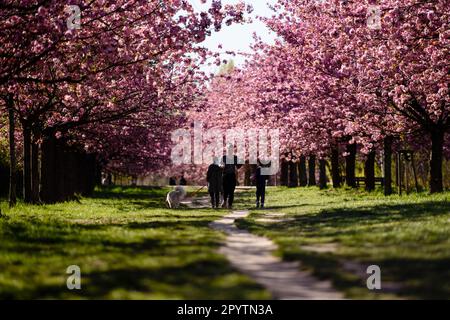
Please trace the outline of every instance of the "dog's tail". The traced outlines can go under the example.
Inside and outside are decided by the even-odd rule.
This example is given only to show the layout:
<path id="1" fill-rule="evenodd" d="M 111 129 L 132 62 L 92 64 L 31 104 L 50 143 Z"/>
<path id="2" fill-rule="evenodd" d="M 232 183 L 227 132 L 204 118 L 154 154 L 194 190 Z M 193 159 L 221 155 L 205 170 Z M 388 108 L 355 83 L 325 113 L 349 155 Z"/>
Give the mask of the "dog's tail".
<path id="1" fill-rule="evenodd" d="M 167 207 L 170 209 L 172 209 L 172 206 L 170 198 L 170 194 L 168 194 L 166 200 Z"/>

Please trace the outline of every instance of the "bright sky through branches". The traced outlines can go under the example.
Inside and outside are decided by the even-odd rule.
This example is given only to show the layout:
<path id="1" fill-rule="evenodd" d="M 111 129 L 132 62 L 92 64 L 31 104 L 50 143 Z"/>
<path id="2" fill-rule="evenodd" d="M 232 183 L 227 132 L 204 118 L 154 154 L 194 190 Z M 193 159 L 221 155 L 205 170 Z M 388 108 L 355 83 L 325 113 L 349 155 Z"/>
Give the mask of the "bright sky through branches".
<path id="1" fill-rule="evenodd" d="M 265 41 L 269 43 L 273 42 L 276 36 L 256 17 L 261 16 L 267 17 L 273 15 L 273 11 L 271 11 L 268 5 L 276 3 L 276 0 L 248 0 L 244 2 L 252 5 L 254 10 L 251 16 L 253 21 L 251 24 L 235 25 L 224 27 L 220 32 L 212 34 L 205 42 L 204 45 L 213 51 L 224 52 L 228 51 L 243 52 L 247 53 L 251 52 L 251 45 L 253 42 L 253 34 L 255 33 Z M 233 59 L 238 66 L 242 64 L 245 60 L 245 58 L 241 56 L 234 57 L 223 54 L 222 59 Z M 197 10 L 206 9 L 210 3 L 209 0 L 206 5 L 202 5 L 200 0 L 189 0 Z M 222 4 L 234 4 L 239 3 L 239 0 L 223 0 Z M 213 72 L 219 69 L 215 66 L 206 69 L 208 69 Z M 220 44 L 222 45 L 223 49 L 217 49 Z"/>

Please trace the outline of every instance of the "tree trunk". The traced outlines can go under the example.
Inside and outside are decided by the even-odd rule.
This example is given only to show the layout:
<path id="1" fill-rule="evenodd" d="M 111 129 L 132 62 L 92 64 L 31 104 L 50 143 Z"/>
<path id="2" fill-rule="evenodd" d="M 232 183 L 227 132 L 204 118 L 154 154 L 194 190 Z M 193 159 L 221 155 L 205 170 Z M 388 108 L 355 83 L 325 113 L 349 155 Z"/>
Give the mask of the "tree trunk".
<path id="1" fill-rule="evenodd" d="M 81 186 L 81 192 L 83 196 L 88 195 L 89 183 L 89 181 L 88 176 L 90 172 L 89 167 L 88 155 L 84 154 L 80 154 L 80 160 L 79 164 L 81 165 L 79 169 L 80 170 Z"/>
<path id="2" fill-rule="evenodd" d="M 67 175 L 67 170 L 66 172 L 67 164 L 67 160 L 66 153 L 64 149 L 61 145 L 60 141 L 57 141 L 56 146 L 55 155 L 56 153 L 56 167 L 55 165 L 56 173 L 56 188 L 54 191 L 56 202 L 62 202 L 67 201 L 67 193 L 68 195 L 67 188 L 68 184 L 66 183 Z"/>
<path id="3" fill-rule="evenodd" d="M 251 186 L 251 166 L 248 161 L 247 162 L 244 166 L 244 186 Z"/>
<path id="4" fill-rule="evenodd" d="M 93 193 L 95 189 L 95 180 L 96 162 L 96 158 L 94 154 L 88 154 L 89 171 L 87 172 L 88 186 L 86 196 L 91 196 Z M 136 186 L 137 182 L 137 177 L 134 177 L 134 186 Z"/>
<path id="5" fill-rule="evenodd" d="M 41 180 L 40 197 L 42 202 L 47 203 L 52 203 L 56 202 L 56 149 L 56 142 L 54 137 L 51 136 L 43 140 L 41 156 Z"/>
<path id="6" fill-rule="evenodd" d="M 320 189 L 325 189 L 327 188 L 327 184 L 326 165 L 326 160 L 324 159 L 320 159 L 319 162 L 319 185 Z"/>
<path id="7" fill-rule="evenodd" d="M 431 134 L 432 145 L 432 149 L 430 163 L 430 191 L 432 194 L 435 193 L 443 192 L 443 174 L 442 170 L 443 156 L 444 132 L 443 130 L 437 130 Z"/>
<path id="8" fill-rule="evenodd" d="M 371 151 L 368 155 L 366 160 L 365 163 L 364 169 L 365 179 L 365 185 L 366 191 L 372 192 L 371 191 L 375 190 L 375 157 L 376 155 L 374 151 Z"/>
<path id="9" fill-rule="evenodd" d="M 95 168 L 95 186 L 93 187 L 101 186 L 102 182 L 102 169 L 100 163 L 96 157 Z M 252 171 L 250 166 L 250 175 Z M 250 180 L 249 186 L 251 186 L 251 182 Z"/>
<path id="10" fill-rule="evenodd" d="M 355 143 L 351 144 L 347 144 L 347 152 L 348 154 L 346 158 L 346 182 L 347 186 L 354 188 L 356 188 L 356 179 L 355 175 L 356 159 L 356 153 L 357 147 Z"/>
<path id="11" fill-rule="evenodd" d="M 341 179 L 339 165 L 339 150 L 337 146 L 332 149 L 331 156 L 331 171 L 333 186 L 335 188 L 339 188 L 341 185 Z"/>
<path id="12" fill-rule="evenodd" d="M 316 178 L 315 174 L 316 168 L 315 170 L 316 164 L 316 157 L 313 155 L 311 155 L 308 160 L 308 169 L 309 173 L 308 176 L 308 186 L 316 186 Z"/>
<path id="13" fill-rule="evenodd" d="M 39 146 L 36 142 L 32 142 L 31 149 L 31 180 L 32 178 L 31 185 L 31 190 L 32 202 L 35 203 L 40 203 L 39 194 L 40 179 L 39 174 Z"/>
<path id="14" fill-rule="evenodd" d="M 288 184 L 289 172 L 289 168 L 288 163 L 284 157 L 281 162 L 281 166 L 280 181 L 281 186 L 287 186 Z"/>
<path id="15" fill-rule="evenodd" d="M 9 123 L 9 156 L 10 160 L 9 183 L 9 206 L 11 207 L 15 206 L 16 202 L 16 180 L 17 176 L 16 171 L 16 165 L 15 142 L 15 122 L 14 115 L 13 102 L 12 97 L 8 97 L 8 102 L 7 100 L 8 105 Z"/>
<path id="16" fill-rule="evenodd" d="M 81 194 L 82 190 L 79 186 L 78 180 L 82 178 L 81 171 L 80 173 L 79 167 L 80 167 L 78 154 L 70 151 L 66 154 L 64 166 L 64 174 L 66 178 L 65 180 L 66 190 L 66 196 L 72 197 L 77 193 Z"/>
<path id="17" fill-rule="evenodd" d="M 289 160 L 289 187 L 298 187 L 298 181 L 297 166 L 295 162 L 291 160 L 290 162 Z"/>
<path id="18" fill-rule="evenodd" d="M 25 203 L 32 203 L 31 182 L 31 130 L 28 124 L 24 124 L 23 127 L 23 168 L 23 197 Z"/>
<path id="19" fill-rule="evenodd" d="M 392 194 L 392 148 L 393 138 L 392 136 L 388 136 L 384 138 L 384 153 L 383 157 L 384 157 L 383 163 L 384 169 L 384 192 L 385 196 L 388 196 Z"/>
<path id="20" fill-rule="evenodd" d="M 307 186 L 308 182 L 307 175 L 306 161 L 306 157 L 305 156 L 301 156 L 298 164 L 299 180 L 299 184 L 302 188 L 303 187 Z"/>

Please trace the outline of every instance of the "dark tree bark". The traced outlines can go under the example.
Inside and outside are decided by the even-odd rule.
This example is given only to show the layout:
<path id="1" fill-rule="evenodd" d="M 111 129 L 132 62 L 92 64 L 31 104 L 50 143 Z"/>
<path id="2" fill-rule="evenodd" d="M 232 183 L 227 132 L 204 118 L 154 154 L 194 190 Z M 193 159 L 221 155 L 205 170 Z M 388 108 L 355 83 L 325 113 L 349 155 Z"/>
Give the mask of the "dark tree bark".
<path id="1" fill-rule="evenodd" d="M 85 194 L 87 196 L 91 196 L 93 193 L 95 189 L 95 182 L 96 162 L 96 158 L 94 154 L 88 154 L 87 157 L 88 157 L 89 169 L 87 176 L 88 182 L 88 187 Z M 135 179 L 137 183 L 137 176 Z"/>
<path id="2" fill-rule="evenodd" d="M 102 170 L 101 165 L 99 161 L 97 161 L 97 157 L 94 158 L 96 158 L 95 165 L 95 186 L 93 187 L 101 186 L 102 182 Z M 250 166 L 250 173 L 252 172 Z M 251 184 L 251 180 L 249 185 L 250 186 Z"/>
<path id="3" fill-rule="evenodd" d="M 90 183 L 89 176 L 91 173 L 91 168 L 89 158 L 89 156 L 83 153 L 81 155 L 80 153 L 81 159 L 80 176 L 82 180 L 82 189 L 81 193 L 84 197 L 85 196 L 89 195 Z"/>
<path id="4" fill-rule="evenodd" d="M 302 188 L 303 187 L 307 186 L 308 182 L 307 173 L 306 162 L 306 158 L 305 156 L 301 156 L 298 164 L 299 180 L 299 184 Z"/>
<path id="5" fill-rule="evenodd" d="M 95 155 L 88 155 L 81 153 L 66 146 L 64 142 L 58 141 L 53 137 L 49 137 L 44 140 L 41 153 L 41 201 L 45 203 L 52 203 L 76 199 L 76 194 L 85 195 L 91 195 L 96 185 L 96 166 Z"/>
<path id="6" fill-rule="evenodd" d="M 384 158 L 383 162 L 384 170 L 384 192 L 385 196 L 388 196 L 392 194 L 392 148 L 393 138 L 392 136 L 388 136 L 384 138 L 384 152 L 383 156 Z"/>
<path id="7" fill-rule="evenodd" d="M 251 167 L 251 174 L 256 174 L 257 169 L 257 165 L 256 164 L 252 164 Z M 251 186 L 256 186 L 256 181 L 254 180 L 255 181 L 251 181 Z M 110 175 L 109 173 L 107 177 L 109 180 Z"/>
<path id="8" fill-rule="evenodd" d="M 244 167 L 244 185 L 247 186 L 251 186 L 251 166 L 247 161 Z"/>
<path id="9" fill-rule="evenodd" d="M 431 134 L 432 146 L 431 156 L 430 163 L 430 193 L 434 194 L 435 193 L 443 192 L 443 175 L 442 168 L 443 158 L 443 154 L 444 136 L 445 134 L 443 130 L 436 130 Z"/>
<path id="10" fill-rule="evenodd" d="M 89 194 L 89 181 L 88 176 L 90 172 L 89 164 L 88 155 L 84 154 L 80 154 L 80 159 L 81 159 L 79 163 L 81 166 L 79 167 L 81 180 L 81 193 L 84 197 L 85 196 Z"/>
<path id="11" fill-rule="evenodd" d="M 432 120 L 425 110 L 425 109 L 417 99 L 413 97 L 410 103 L 406 104 L 404 110 L 393 104 L 394 108 L 412 121 L 421 125 L 425 132 L 429 132 L 432 143 L 431 149 L 430 170 L 430 179 L 429 183 L 430 187 L 430 193 L 436 193 L 443 192 L 443 174 L 442 170 L 443 152 L 444 137 L 446 132 L 450 129 L 450 120 L 445 112 L 442 113 L 437 121 Z M 399 188 L 399 192 L 401 193 L 401 188 Z"/>
<path id="12" fill-rule="evenodd" d="M 319 185 L 320 189 L 325 189 L 327 188 L 327 184 L 326 165 L 326 160 L 324 159 L 320 159 L 319 162 Z"/>
<path id="13" fill-rule="evenodd" d="M 77 159 L 77 155 L 73 152 L 70 151 L 66 153 L 66 158 L 64 170 L 66 184 L 66 196 L 72 196 L 76 193 L 82 193 L 78 185 L 78 181 L 81 177 L 81 173 L 78 166 Z"/>
<path id="14" fill-rule="evenodd" d="M 31 193 L 32 188 L 31 181 L 32 183 L 31 174 L 31 129 L 28 124 L 24 123 L 23 126 L 23 184 L 23 197 L 25 203 L 32 203 L 32 191 Z"/>
<path id="15" fill-rule="evenodd" d="M 308 186 L 316 186 L 316 178 L 315 174 L 316 168 L 316 157 L 317 156 L 311 155 L 308 160 L 308 173 L 309 171 L 308 178 Z"/>
<path id="16" fill-rule="evenodd" d="M 365 185 L 366 191 L 371 191 L 375 190 L 375 155 L 376 157 L 375 151 L 371 151 L 368 155 L 364 166 L 365 181 Z"/>
<path id="17" fill-rule="evenodd" d="M 339 150 L 337 146 L 336 146 L 332 148 L 331 157 L 331 171 L 333 186 L 334 188 L 338 188 L 341 187 L 341 179 L 339 165 Z"/>
<path id="18" fill-rule="evenodd" d="M 64 149 L 61 145 L 61 141 L 57 141 L 56 148 L 56 188 L 54 191 L 57 202 L 63 202 L 68 200 L 67 195 L 68 195 L 67 184 L 66 182 L 67 178 L 67 170 L 66 172 L 67 164 L 67 159 L 66 154 Z"/>
<path id="19" fill-rule="evenodd" d="M 86 170 L 84 160 L 84 154 L 80 153 L 77 153 L 73 155 L 75 156 L 74 161 L 74 169 L 77 173 L 76 179 L 75 184 L 76 182 L 76 192 L 80 194 L 83 194 L 85 190 L 84 170 Z"/>
<path id="20" fill-rule="evenodd" d="M 289 173 L 289 167 L 288 163 L 284 157 L 281 161 L 281 167 L 280 178 L 280 182 L 281 186 L 286 186 L 288 185 Z"/>
<path id="21" fill-rule="evenodd" d="M 47 203 L 54 203 L 57 201 L 56 194 L 57 185 L 56 180 L 57 180 L 56 175 L 56 140 L 53 136 L 49 136 L 43 140 L 41 156 L 41 178 L 40 197 L 42 202 Z"/>
<path id="22" fill-rule="evenodd" d="M 31 145 L 31 192 L 32 202 L 35 203 L 40 203 L 39 194 L 40 179 L 39 174 L 39 146 L 34 140 Z"/>
<path id="23" fill-rule="evenodd" d="M 16 169 L 16 165 L 15 142 L 15 124 L 13 104 L 13 100 L 11 96 L 7 98 L 9 121 L 9 158 L 10 162 L 9 181 L 9 206 L 11 207 L 15 206 L 16 202 L 16 180 L 17 176 Z"/>
<path id="24" fill-rule="evenodd" d="M 356 166 L 356 155 L 357 147 L 355 143 L 351 144 L 347 144 L 347 151 L 348 155 L 346 157 L 346 182 L 347 186 L 354 188 L 356 188 L 357 187 L 356 182 L 355 172 Z"/>
<path id="25" fill-rule="evenodd" d="M 297 165 L 293 160 L 289 161 L 289 187 L 298 187 L 298 178 L 297 169 Z"/>

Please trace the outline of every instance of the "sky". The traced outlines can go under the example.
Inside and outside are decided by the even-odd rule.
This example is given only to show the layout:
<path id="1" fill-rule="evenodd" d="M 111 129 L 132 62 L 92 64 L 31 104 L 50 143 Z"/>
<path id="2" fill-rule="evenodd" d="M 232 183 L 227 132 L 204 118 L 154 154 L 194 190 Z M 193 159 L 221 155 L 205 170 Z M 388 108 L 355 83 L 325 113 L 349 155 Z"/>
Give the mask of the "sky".
<path id="1" fill-rule="evenodd" d="M 218 51 L 222 52 L 229 51 L 242 52 L 251 53 L 251 45 L 253 42 L 253 33 L 255 33 L 268 43 L 272 43 L 276 36 L 260 21 L 255 17 L 260 16 L 272 16 L 273 13 L 270 9 L 267 4 L 274 4 L 278 0 L 246 0 L 245 2 L 252 5 L 254 9 L 253 13 L 251 15 L 253 23 L 240 25 L 224 26 L 220 32 L 214 33 L 201 45 L 203 45 L 213 51 Z M 241 66 L 244 62 L 246 58 L 238 56 L 232 57 L 224 54 L 222 58 L 227 60 L 232 59 L 237 66 Z M 207 8 L 211 1 L 208 1 L 206 5 L 202 5 L 200 0 L 188 0 L 191 2 L 195 9 L 199 11 Z M 239 0 L 222 0 L 222 4 L 235 4 L 239 2 Z M 218 68 L 216 65 L 207 69 L 211 72 L 216 72 Z M 224 47 L 221 49 L 217 49 L 220 44 Z"/>

